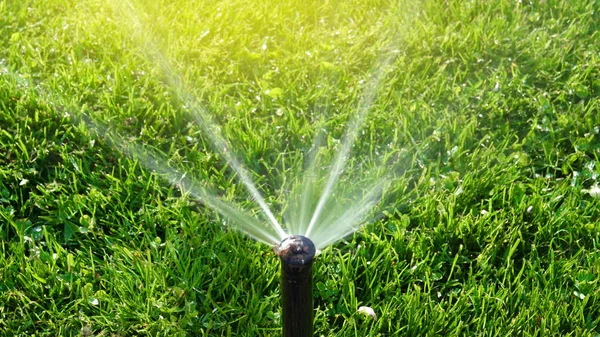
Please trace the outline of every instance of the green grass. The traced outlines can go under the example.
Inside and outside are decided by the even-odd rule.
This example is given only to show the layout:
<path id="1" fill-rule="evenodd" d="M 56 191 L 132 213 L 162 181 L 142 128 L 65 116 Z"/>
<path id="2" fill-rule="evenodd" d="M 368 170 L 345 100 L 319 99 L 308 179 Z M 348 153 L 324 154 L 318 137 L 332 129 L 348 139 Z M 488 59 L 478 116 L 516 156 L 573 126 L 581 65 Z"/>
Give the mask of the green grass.
<path id="1" fill-rule="evenodd" d="M 203 105 L 222 126 L 222 130 L 278 215 L 284 211 L 284 192 L 319 126 L 326 129 L 325 144 L 336 147 L 372 76 L 379 72 L 388 55 L 394 55 L 353 152 L 352 168 L 385 164 L 396 176 L 369 224 L 353 236 L 325 250 L 315 264 L 315 329 L 318 336 L 599 336 L 600 325 L 600 200 L 585 192 L 597 183 L 600 170 L 600 5 L 594 1 L 329 1 L 204 1 L 162 0 L 130 12 L 110 1 L 0 0 L 0 125 L 0 335 L 7 336 L 280 336 L 279 265 L 270 247 L 252 241 L 224 223 L 228 221 L 180 192 L 134 157 L 123 154 L 124 145 L 103 137 L 80 113 L 168 159 L 169 163 L 212 187 L 219 196 L 254 212 L 258 211 L 186 112 L 184 96 L 201 98 Z M 356 311 L 362 304 L 373 308 L 379 318 L 374 322 Z M 173 60 L 170 70 L 161 59 Z"/>

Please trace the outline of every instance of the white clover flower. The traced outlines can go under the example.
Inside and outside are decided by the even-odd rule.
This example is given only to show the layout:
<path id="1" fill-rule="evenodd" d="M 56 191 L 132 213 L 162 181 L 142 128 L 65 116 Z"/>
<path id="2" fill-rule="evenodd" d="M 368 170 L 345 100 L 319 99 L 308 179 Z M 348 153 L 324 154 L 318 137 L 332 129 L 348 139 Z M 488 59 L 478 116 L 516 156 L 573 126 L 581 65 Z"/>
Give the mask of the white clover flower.
<path id="1" fill-rule="evenodd" d="M 371 307 L 366 306 L 362 306 L 358 308 L 358 312 L 371 317 L 375 320 L 377 320 L 377 317 L 374 311 Z"/>

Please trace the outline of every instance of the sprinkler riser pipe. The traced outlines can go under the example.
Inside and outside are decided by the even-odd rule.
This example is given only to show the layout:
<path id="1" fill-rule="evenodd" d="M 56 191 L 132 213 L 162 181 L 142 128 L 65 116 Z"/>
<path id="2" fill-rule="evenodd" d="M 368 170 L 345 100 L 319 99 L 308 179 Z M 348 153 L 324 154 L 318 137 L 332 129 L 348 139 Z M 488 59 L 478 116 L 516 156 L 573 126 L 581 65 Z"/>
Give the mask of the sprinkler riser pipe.
<path id="1" fill-rule="evenodd" d="M 282 311 L 283 337 L 313 337 L 313 318 L 314 312 L 313 305 L 312 282 L 312 264 L 316 250 L 314 244 L 308 238 L 296 235 L 287 238 L 278 246 L 274 247 L 276 254 L 280 256 L 282 265 L 281 273 Z"/>

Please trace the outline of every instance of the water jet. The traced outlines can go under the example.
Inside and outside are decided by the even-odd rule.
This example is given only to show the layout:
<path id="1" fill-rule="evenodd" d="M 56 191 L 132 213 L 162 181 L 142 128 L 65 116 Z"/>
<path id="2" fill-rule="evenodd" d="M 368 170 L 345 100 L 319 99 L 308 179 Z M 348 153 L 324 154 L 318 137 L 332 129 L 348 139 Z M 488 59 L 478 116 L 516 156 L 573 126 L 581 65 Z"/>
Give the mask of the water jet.
<path id="1" fill-rule="evenodd" d="M 282 265 L 281 272 L 282 314 L 283 331 L 282 336 L 287 337 L 311 337 L 313 334 L 313 305 L 312 282 L 312 265 L 316 251 L 314 244 L 310 239 L 304 236 L 297 235 L 293 235 L 284 239 L 280 244 L 273 247 L 274 252 L 280 257 Z"/>

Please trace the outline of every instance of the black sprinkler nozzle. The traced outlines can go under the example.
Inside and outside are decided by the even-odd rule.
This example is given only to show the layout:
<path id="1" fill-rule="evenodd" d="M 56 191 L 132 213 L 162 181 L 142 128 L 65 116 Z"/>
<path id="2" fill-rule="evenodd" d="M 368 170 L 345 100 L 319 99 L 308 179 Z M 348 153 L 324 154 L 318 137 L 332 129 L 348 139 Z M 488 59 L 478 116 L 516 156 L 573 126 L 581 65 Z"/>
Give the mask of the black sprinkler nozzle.
<path id="1" fill-rule="evenodd" d="M 283 240 L 280 245 L 272 248 L 282 261 L 282 287 L 283 337 L 313 337 L 313 305 L 312 282 L 312 265 L 316 250 L 312 241 L 306 237 L 298 235 L 293 235 Z"/>

